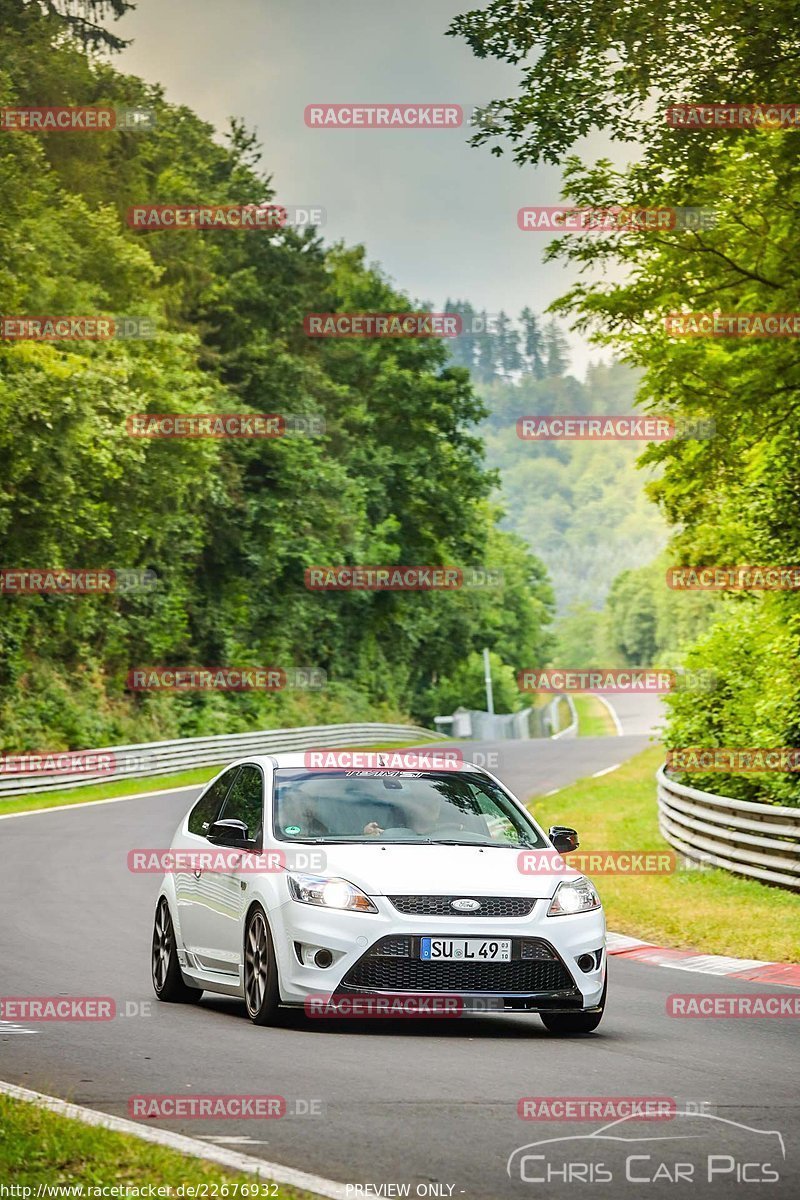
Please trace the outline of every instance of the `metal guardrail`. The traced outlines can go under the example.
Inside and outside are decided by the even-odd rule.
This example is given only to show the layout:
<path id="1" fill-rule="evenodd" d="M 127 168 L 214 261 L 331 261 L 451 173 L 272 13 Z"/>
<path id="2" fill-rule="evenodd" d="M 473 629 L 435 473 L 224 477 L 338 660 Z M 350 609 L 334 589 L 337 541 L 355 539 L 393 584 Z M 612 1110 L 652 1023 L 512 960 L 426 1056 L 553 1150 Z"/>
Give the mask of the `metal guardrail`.
<path id="1" fill-rule="evenodd" d="M 575 733 L 577 729 L 577 714 L 571 698 L 566 694 L 559 693 L 554 696 L 548 704 L 540 707 L 529 707 L 513 713 L 490 713 L 484 710 L 471 710 L 460 707 L 451 715 L 435 716 L 434 721 L 438 728 L 450 737 L 481 741 L 510 740 L 537 738 L 558 737 Z M 570 725 L 559 732 L 559 705 L 562 700 L 566 701 L 570 709 Z"/>
<path id="2" fill-rule="evenodd" d="M 552 722 L 558 724 L 557 707 L 558 703 L 562 698 L 565 700 L 570 712 L 570 724 L 557 732 L 550 732 L 549 736 L 553 739 L 557 740 L 565 737 L 570 738 L 578 736 L 579 722 L 577 710 L 572 696 L 567 693 L 563 697 L 558 695 L 549 707 L 556 706 L 553 712 Z"/>
<path id="3" fill-rule="evenodd" d="M 706 792 L 678 783 L 670 778 L 662 765 L 656 773 L 659 827 L 666 840 L 687 858 L 792 890 L 800 890 L 800 808 L 796 808 L 739 800 Z"/>
<path id="4" fill-rule="evenodd" d="M 88 752 L 111 767 L 93 771 L 75 770 L 58 773 L 39 771 L 10 771 L 0 774 L 0 798 L 46 791 L 68 790 L 96 782 L 173 773 L 192 768 L 212 766 L 250 755 L 354 745 L 370 745 L 388 742 L 443 740 L 442 735 L 428 729 L 413 725 L 374 723 L 357 723 L 269 730 L 108 747 Z"/>

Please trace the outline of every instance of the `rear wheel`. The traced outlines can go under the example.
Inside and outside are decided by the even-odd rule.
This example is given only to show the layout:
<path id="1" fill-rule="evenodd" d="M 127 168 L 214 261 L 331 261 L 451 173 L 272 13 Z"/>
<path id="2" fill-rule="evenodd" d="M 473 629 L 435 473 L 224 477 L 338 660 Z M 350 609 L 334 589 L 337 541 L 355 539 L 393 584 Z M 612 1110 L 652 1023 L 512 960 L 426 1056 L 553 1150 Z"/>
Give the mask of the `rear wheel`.
<path id="1" fill-rule="evenodd" d="M 543 1013 L 539 1014 L 547 1030 L 553 1034 L 562 1035 L 587 1034 L 593 1032 L 599 1025 L 604 1014 L 607 992 L 607 980 L 606 980 L 597 1011 L 572 1013 Z"/>
<path id="2" fill-rule="evenodd" d="M 158 999 L 165 1002 L 178 1003 L 196 1003 L 202 997 L 202 989 L 191 987 L 185 983 L 178 962 L 175 933 L 167 901 L 163 896 L 159 901 L 156 911 L 152 942 L 151 965 L 153 985 Z"/>
<path id="3" fill-rule="evenodd" d="M 255 907 L 250 914 L 247 923 L 244 942 L 244 986 L 247 1011 L 254 1024 L 263 1026 L 271 1023 L 276 1015 L 279 1003 L 279 993 L 277 965 L 271 936 L 264 912 L 261 908 Z"/>

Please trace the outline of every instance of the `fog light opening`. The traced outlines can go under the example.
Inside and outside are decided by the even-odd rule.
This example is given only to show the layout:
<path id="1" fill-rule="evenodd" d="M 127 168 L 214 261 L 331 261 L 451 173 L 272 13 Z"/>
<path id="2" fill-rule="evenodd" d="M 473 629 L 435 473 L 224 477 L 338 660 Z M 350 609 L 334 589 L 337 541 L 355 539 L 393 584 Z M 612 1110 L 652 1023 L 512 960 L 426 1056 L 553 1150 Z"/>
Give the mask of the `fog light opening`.
<path id="1" fill-rule="evenodd" d="M 578 966 L 583 972 L 588 973 L 596 969 L 595 964 L 595 954 L 587 953 L 579 956 L 576 961 Z"/>
<path id="2" fill-rule="evenodd" d="M 324 968 L 331 966 L 333 959 L 333 955 L 331 951 L 323 948 L 316 951 L 314 958 L 314 963 L 317 967 Z"/>

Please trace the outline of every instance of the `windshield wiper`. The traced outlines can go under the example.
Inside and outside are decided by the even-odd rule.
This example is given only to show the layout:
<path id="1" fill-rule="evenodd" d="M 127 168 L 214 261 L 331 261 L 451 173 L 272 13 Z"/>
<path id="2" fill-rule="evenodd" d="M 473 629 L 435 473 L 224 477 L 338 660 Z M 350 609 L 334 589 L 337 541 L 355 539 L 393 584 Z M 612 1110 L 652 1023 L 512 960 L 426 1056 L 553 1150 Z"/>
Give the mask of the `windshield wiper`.
<path id="1" fill-rule="evenodd" d="M 484 841 L 440 838 L 431 841 L 431 844 L 442 845 L 474 846 L 479 847 L 492 847 L 510 849 L 524 849 L 533 848 L 533 844 L 525 842 L 501 842 L 493 840 L 488 840 Z"/>
<path id="2" fill-rule="evenodd" d="M 331 835 L 302 838 L 283 839 L 286 844 L 319 844 L 342 843 L 372 845 L 378 844 L 387 845 L 405 845 L 434 844 L 429 838 L 423 837 L 407 839 L 384 838 L 380 835 Z"/>

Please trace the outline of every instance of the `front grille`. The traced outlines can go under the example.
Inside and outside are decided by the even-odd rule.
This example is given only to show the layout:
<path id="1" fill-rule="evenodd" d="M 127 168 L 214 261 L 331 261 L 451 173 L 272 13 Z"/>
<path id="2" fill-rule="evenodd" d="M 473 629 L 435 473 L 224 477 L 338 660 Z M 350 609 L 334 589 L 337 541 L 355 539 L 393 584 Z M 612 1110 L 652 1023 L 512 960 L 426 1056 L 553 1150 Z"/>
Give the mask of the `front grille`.
<path id="1" fill-rule="evenodd" d="M 402 937 L 396 938 L 388 937 L 381 940 L 374 952 L 380 956 L 393 957 L 408 957 L 411 953 L 411 939 Z"/>
<path id="2" fill-rule="evenodd" d="M 530 915 L 533 911 L 536 901 L 527 897 L 474 897 L 480 904 L 480 908 L 472 911 L 462 911 L 452 908 L 452 901 L 467 897 L 455 895 L 450 896 L 430 895 L 387 896 L 391 904 L 400 912 L 409 915 L 440 916 L 450 916 L 480 918 L 524 917 Z"/>
<path id="3" fill-rule="evenodd" d="M 456 993 L 483 992 L 510 994 L 573 991 L 575 987 L 573 980 L 553 950 L 544 942 L 533 940 L 515 940 L 512 945 L 512 962 L 432 962 L 419 959 L 419 938 L 386 938 L 376 944 L 351 969 L 342 982 L 341 988 L 383 992 Z M 398 954 L 399 944 L 404 941 L 408 943 L 406 957 Z"/>

